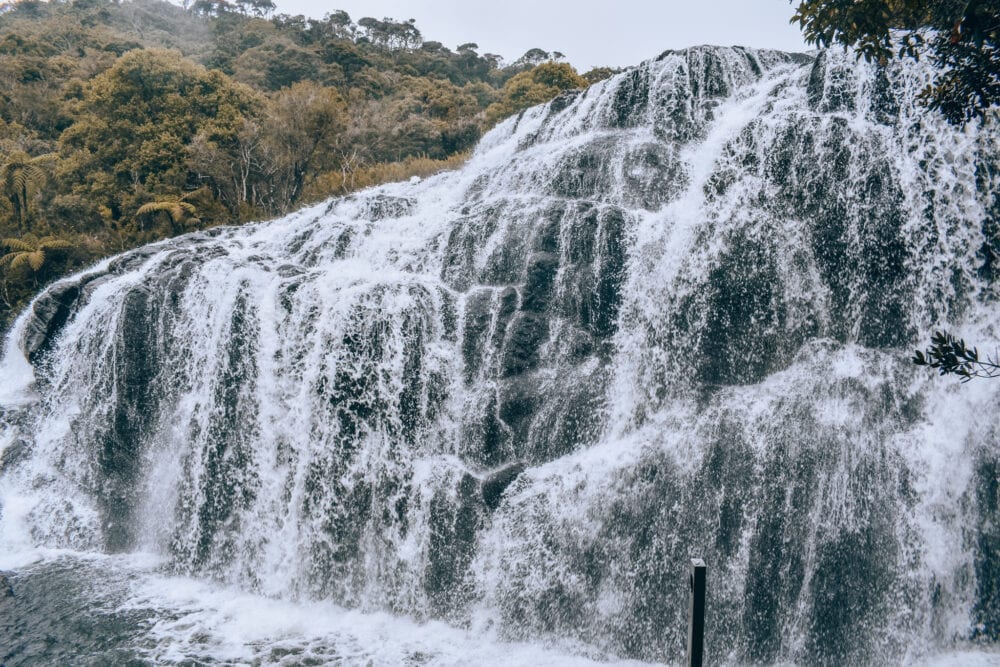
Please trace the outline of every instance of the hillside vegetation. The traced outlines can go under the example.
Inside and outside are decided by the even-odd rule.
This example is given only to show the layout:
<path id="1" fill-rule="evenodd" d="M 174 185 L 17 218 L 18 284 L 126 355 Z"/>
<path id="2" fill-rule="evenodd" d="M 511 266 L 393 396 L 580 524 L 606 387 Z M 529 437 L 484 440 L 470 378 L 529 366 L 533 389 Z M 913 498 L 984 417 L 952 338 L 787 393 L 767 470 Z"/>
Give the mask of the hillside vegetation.
<path id="1" fill-rule="evenodd" d="M 4 327 L 40 286 L 95 259 L 152 241 L 198 229 L 277 216 L 311 202 L 378 183 L 429 174 L 459 165 L 487 127 L 522 109 L 612 74 L 604 67 L 581 76 L 556 54 L 533 48 L 509 66 L 471 42 L 452 48 L 424 39 L 413 20 L 361 18 L 356 22 L 341 10 L 319 19 L 273 14 L 271 0 L 198 0 L 185 8 L 157 0 L 46 2 L 28 0 L 0 6 L 0 327 Z"/>

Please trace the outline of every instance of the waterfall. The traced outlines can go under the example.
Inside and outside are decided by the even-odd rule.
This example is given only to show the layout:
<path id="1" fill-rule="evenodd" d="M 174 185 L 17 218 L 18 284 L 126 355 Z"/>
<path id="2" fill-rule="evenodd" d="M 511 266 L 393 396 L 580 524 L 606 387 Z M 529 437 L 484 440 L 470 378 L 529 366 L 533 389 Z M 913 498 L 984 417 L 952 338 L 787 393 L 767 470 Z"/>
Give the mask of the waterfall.
<path id="1" fill-rule="evenodd" d="M 965 642 L 996 643 L 1000 629 L 1000 456 L 995 383 L 958 384 L 913 367 L 908 358 L 941 325 L 985 346 L 996 340 L 1000 201 L 1000 136 L 993 125 L 954 128 L 917 102 L 930 74 L 923 64 L 868 65 L 836 50 L 809 56 L 736 48 L 699 47 L 672 52 L 509 119 L 485 136 L 464 168 L 419 181 L 381 186 L 264 223 L 191 234 L 126 253 L 49 287 L 14 324 L 0 368 L 0 550 L 44 548 L 83 553 L 153 552 L 168 574 L 217 582 L 299 605 L 328 600 L 346 608 L 450 624 L 515 642 L 557 642 L 603 658 L 677 661 L 684 652 L 689 558 L 709 563 L 708 654 L 720 662 L 850 664 L 911 661 Z"/>

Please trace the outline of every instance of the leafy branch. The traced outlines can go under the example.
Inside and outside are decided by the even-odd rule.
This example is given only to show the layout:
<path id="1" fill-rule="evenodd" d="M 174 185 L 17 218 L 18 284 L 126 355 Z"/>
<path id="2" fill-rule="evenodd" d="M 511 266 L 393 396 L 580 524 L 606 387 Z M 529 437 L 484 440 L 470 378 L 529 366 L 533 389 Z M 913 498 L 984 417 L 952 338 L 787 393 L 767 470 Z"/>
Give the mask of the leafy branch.
<path id="1" fill-rule="evenodd" d="M 937 330 L 931 338 L 931 347 L 924 351 L 917 350 L 912 360 L 916 365 L 937 369 L 940 375 L 952 374 L 960 376 L 962 382 L 967 382 L 975 377 L 982 378 L 1000 377 L 1000 358 L 995 354 L 981 359 L 977 347 L 969 348 L 963 339 L 959 339 L 947 332 Z"/>

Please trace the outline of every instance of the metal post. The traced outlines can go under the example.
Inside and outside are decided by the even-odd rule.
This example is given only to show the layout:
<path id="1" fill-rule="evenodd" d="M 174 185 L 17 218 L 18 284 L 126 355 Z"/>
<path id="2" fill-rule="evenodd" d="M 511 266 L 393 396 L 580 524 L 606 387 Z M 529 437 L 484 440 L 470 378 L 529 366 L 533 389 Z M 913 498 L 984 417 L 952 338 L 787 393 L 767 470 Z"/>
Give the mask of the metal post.
<path id="1" fill-rule="evenodd" d="M 702 559 L 691 559 L 691 568 L 690 583 L 691 589 L 689 615 L 688 650 L 688 667 L 702 667 L 704 652 L 705 604 L 706 596 L 706 565 Z"/>

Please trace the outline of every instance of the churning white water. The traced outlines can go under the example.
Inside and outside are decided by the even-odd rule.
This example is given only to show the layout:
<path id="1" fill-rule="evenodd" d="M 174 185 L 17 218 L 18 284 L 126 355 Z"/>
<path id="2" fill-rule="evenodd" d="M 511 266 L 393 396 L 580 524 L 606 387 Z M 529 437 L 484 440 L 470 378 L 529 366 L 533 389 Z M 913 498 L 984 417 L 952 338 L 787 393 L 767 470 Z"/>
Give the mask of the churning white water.
<path id="1" fill-rule="evenodd" d="M 50 615 L 59 596 L 98 622 L 63 642 L 72 655 L 169 663 L 303 664 L 588 664 L 591 660 L 677 662 L 684 653 L 688 559 L 701 556 L 709 564 L 708 651 L 714 662 L 823 664 L 992 661 L 1000 627 L 1000 457 L 994 384 L 957 385 L 913 367 L 907 357 L 940 325 L 987 346 L 996 340 L 997 254 L 1000 249 L 1000 155 L 995 125 L 954 129 L 914 101 L 928 73 L 914 64 L 868 67 L 837 51 L 810 57 L 700 46 L 672 53 L 511 119 L 486 135 L 465 168 L 414 183 L 382 186 L 266 223 L 189 235 L 124 254 L 50 288 L 12 328 L 0 366 L 0 544 L 16 595 L 8 603 L 11 664 L 41 656 L 29 619 Z"/>

